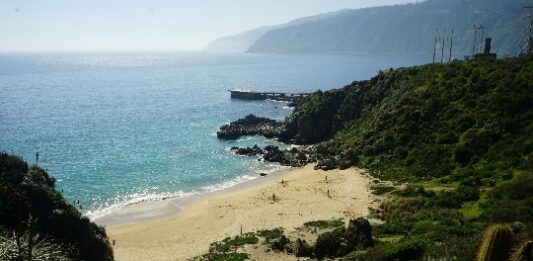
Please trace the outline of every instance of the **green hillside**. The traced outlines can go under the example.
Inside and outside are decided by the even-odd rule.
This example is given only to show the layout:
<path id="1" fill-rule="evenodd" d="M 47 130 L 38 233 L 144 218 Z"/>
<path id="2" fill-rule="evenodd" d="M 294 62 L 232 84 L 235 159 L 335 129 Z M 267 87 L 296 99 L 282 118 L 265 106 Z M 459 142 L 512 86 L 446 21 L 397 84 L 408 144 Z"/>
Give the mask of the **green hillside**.
<path id="1" fill-rule="evenodd" d="M 429 65 L 385 71 L 368 81 L 356 82 L 341 89 L 316 93 L 307 99 L 286 121 L 282 139 L 302 144 L 318 143 L 316 150 L 320 157 L 335 159 L 340 167 L 358 166 L 370 169 L 373 176 L 409 185 L 390 188 L 376 188 L 384 193 L 391 190 L 390 197 L 375 214 L 386 222 L 375 228 L 375 236 L 385 242 L 368 253 L 378 256 L 388 249 L 422 245 L 421 256 L 431 257 L 454 256 L 464 260 L 473 260 L 484 228 L 493 223 L 513 223 L 520 228 L 514 230 L 516 243 L 533 236 L 533 77 L 533 59 L 505 59 L 507 60 L 457 62 L 441 65 Z M 391 243 L 385 240 L 398 237 L 405 239 Z"/>

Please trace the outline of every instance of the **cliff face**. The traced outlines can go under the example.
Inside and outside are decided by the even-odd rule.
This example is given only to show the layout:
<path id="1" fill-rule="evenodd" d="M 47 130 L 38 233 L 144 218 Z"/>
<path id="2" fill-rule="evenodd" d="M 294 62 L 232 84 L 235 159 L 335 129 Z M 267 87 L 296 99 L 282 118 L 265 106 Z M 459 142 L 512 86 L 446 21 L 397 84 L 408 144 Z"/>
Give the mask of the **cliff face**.
<path id="1" fill-rule="evenodd" d="M 337 53 L 341 52 L 387 54 L 408 54 L 429 55 L 433 53 L 434 38 L 436 28 L 446 28 L 448 36 L 454 28 L 454 57 L 461 58 L 472 53 L 474 38 L 473 24 L 482 24 L 487 28 L 484 35 L 494 38 L 493 50 L 502 55 L 514 55 L 518 49 L 522 34 L 526 28 L 525 14 L 522 7 L 526 2 L 519 0 L 431 0 L 414 4 L 369 8 L 346 11 L 318 21 L 309 22 L 270 30 L 261 37 L 250 47 L 249 52 L 268 53 Z"/>

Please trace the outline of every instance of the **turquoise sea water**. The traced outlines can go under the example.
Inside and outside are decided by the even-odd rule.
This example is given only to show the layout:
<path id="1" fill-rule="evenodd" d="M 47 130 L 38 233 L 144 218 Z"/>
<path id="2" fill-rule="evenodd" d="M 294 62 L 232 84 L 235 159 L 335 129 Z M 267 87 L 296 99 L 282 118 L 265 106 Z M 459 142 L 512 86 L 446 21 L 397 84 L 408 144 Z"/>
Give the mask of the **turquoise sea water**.
<path id="1" fill-rule="evenodd" d="M 176 53 L 96 53 L 0 54 L 0 151 L 18 154 L 31 163 L 35 163 L 35 153 L 40 152 L 39 163 L 57 179 L 57 186 L 69 200 L 80 200 L 84 212 L 93 219 L 121 205 L 143 200 L 221 189 L 257 177 L 257 173 L 277 170 L 280 166 L 260 162 L 255 159 L 233 155 L 228 149 L 233 146 L 265 145 L 276 142 L 257 137 L 250 137 L 235 141 L 219 141 L 214 134 L 219 126 L 251 113 L 281 120 L 292 111 L 283 104 L 271 101 L 251 102 L 231 100 L 226 90 L 237 87 L 268 91 L 304 91 L 325 90 L 343 86 L 355 80 L 367 79 L 380 69 L 425 63 L 417 57 L 385 57 L 354 55 L 290 55 L 224 54 L 198 52 Z"/>

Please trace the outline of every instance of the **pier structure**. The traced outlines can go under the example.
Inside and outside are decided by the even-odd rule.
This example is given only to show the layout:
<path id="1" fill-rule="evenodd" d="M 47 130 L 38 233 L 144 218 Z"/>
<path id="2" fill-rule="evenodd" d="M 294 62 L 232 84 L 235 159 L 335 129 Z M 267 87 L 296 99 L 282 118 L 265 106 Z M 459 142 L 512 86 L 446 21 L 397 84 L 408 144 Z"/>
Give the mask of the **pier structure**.
<path id="1" fill-rule="evenodd" d="M 278 101 L 296 102 L 300 101 L 310 95 L 312 93 L 294 93 L 272 92 L 260 92 L 244 89 L 231 89 L 233 90 L 228 90 L 231 94 L 231 99 L 252 100 L 264 100 L 268 99 Z"/>

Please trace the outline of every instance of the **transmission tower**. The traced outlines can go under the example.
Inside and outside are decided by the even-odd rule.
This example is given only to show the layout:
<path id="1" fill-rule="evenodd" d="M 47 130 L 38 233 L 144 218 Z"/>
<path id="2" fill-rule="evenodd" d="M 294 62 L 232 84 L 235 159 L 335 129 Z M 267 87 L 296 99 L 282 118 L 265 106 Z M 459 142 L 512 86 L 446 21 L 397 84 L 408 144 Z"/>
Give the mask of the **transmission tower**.
<path id="1" fill-rule="evenodd" d="M 454 29 L 452 29 L 451 32 L 450 41 L 449 56 L 449 61 L 450 63 L 452 59 L 453 43 L 454 33 Z"/>
<path id="2" fill-rule="evenodd" d="M 482 26 L 484 25 L 474 25 L 474 43 L 472 51 L 472 57 L 474 57 L 476 53 L 481 51 L 484 39 L 485 29 L 486 28 Z"/>
<path id="3" fill-rule="evenodd" d="M 526 47 L 525 45 L 522 51 L 522 54 L 528 55 L 533 55 L 533 5 L 526 5 L 528 6 L 524 6 L 524 9 L 528 10 L 528 13 L 527 18 L 529 23 L 528 26 L 526 37 Z"/>
<path id="4" fill-rule="evenodd" d="M 438 38 L 438 29 L 436 29 L 434 42 L 433 55 L 433 63 L 435 63 L 436 55 L 437 48 Z"/>
<path id="5" fill-rule="evenodd" d="M 437 28 L 435 32 L 434 44 L 433 49 L 433 63 L 438 63 L 440 58 L 440 63 L 444 63 L 445 59 L 445 50 L 448 51 L 448 49 L 446 49 L 446 44 L 449 43 L 449 56 L 448 61 L 450 62 L 452 59 L 452 54 L 454 41 L 453 40 L 454 36 L 454 32 L 453 28 L 451 31 L 451 35 L 449 37 L 446 32 L 447 32 L 445 28 L 441 30 Z"/>

